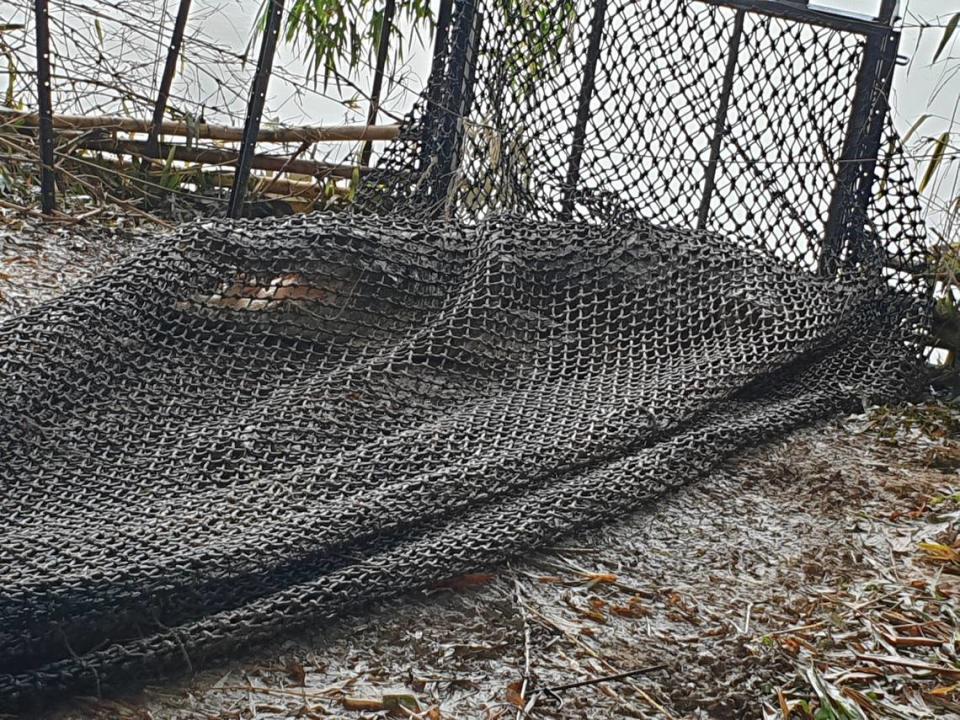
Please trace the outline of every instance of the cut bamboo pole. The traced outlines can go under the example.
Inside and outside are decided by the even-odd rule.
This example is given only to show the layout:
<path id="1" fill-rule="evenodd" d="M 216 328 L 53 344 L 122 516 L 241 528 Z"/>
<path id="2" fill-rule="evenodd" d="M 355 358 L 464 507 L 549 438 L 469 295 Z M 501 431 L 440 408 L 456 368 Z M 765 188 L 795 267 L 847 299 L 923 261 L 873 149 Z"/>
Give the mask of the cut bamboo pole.
<path id="1" fill-rule="evenodd" d="M 267 195 L 272 196 L 314 198 L 327 191 L 334 195 L 345 195 L 350 191 L 346 188 L 334 187 L 330 190 L 326 190 L 323 185 L 302 181 L 279 178 L 271 178 L 256 176 L 250 180 L 262 181 L 267 190 Z M 217 187 L 232 188 L 235 177 L 229 173 L 203 173 L 202 181 Z"/>
<path id="2" fill-rule="evenodd" d="M 179 145 L 161 144 L 154 150 L 148 147 L 146 142 L 138 141 L 103 139 L 79 139 L 76 145 L 85 149 L 111 153 L 144 157 L 161 160 L 172 159 L 178 161 L 216 165 L 236 165 L 240 154 L 235 150 L 215 148 L 189 148 Z M 298 174 L 316 177 L 337 177 L 350 179 L 358 168 L 362 176 L 372 168 L 336 164 L 317 161 L 265 155 L 253 156 L 251 167 L 260 170 Z"/>
<path id="3" fill-rule="evenodd" d="M 388 141 L 399 135 L 400 125 L 393 124 L 377 126 L 358 125 L 285 127 L 281 128 L 260 128 L 257 138 L 257 142 L 295 142 L 299 143 L 377 141 Z M 63 130 L 96 130 L 150 133 L 151 120 L 113 116 L 90 116 L 56 115 L 53 120 L 53 128 Z M 190 125 L 181 121 L 165 121 L 160 124 L 160 134 L 164 135 L 217 140 L 228 142 L 241 142 L 243 138 L 243 128 L 211 124 Z M 0 109 L 0 124 L 20 124 L 30 127 L 39 127 L 39 114 Z"/>
<path id="4" fill-rule="evenodd" d="M 272 198 L 281 197 L 293 197 L 310 200 L 314 200 L 324 193 L 341 196 L 349 195 L 350 188 L 316 181 L 294 178 L 260 175 L 251 176 L 251 180 L 257 183 L 257 195 Z M 228 189 L 233 186 L 234 176 L 231 172 L 213 170 L 204 170 L 197 168 L 185 169 L 181 181 Z M 83 166 L 89 169 L 91 163 L 96 163 L 97 167 L 108 173 L 116 173 L 120 171 L 128 173 L 137 169 L 139 164 L 119 157 L 116 161 L 84 159 Z M 147 180 L 158 186 L 163 173 L 156 169 L 145 176 Z M 69 163 L 70 157 L 64 159 Z"/>

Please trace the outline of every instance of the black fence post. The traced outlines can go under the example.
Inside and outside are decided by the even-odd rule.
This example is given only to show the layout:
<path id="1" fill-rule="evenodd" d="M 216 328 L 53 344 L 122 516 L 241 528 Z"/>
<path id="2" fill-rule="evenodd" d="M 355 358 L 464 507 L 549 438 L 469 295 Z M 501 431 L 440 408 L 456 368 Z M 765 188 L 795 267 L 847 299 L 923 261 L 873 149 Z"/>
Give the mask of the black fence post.
<path id="1" fill-rule="evenodd" d="M 192 0 L 180 0 L 179 8 L 170 42 L 155 104 L 150 128 L 146 142 L 144 157 L 140 167 L 145 168 L 149 165 L 151 157 L 155 157 L 157 153 L 160 130 L 166 109 L 173 80 L 180 55 L 186 24 L 189 14 Z"/>
<path id="2" fill-rule="evenodd" d="M 422 126 L 419 171 L 424 175 L 429 175 L 432 159 L 436 157 L 438 140 L 437 135 L 437 127 L 442 111 L 440 107 L 443 92 L 446 85 L 446 63 L 449 52 L 450 39 L 449 35 L 452 12 L 453 0 L 441 0 L 438 12 L 435 30 L 434 47 L 430 75 L 428 81 L 427 100 L 423 115 Z"/>
<path id="3" fill-rule="evenodd" d="M 729 107 L 744 28 L 746 10 L 738 9 L 735 15 L 733 29 L 728 46 L 728 51 L 719 104 L 715 121 L 708 162 L 706 169 L 702 196 L 698 214 L 697 228 L 701 230 L 705 229 L 710 215 L 710 207 L 716 184 L 716 177 L 721 149 L 726 132 Z"/>
<path id="4" fill-rule="evenodd" d="M 880 27 L 866 37 L 848 122 L 844 145 L 838 164 L 836 180 L 831 199 L 818 266 L 819 273 L 830 277 L 837 272 L 846 247 L 852 238 L 865 232 L 874 179 L 888 107 L 893 74 L 896 66 L 900 35 L 893 27 L 897 0 L 883 0 L 878 20 Z"/>
<path id="5" fill-rule="evenodd" d="M 449 202 L 462 151 L 465 118 L 469 114 L 473 96 L 473 84 L 475 76 L 476 53 L 480 29 L 480 16 L 477 12 L 476 0 L 458 0 L 456 20 L 453 32 L 441 101 L 437 108 L 438 114 L 435 161 L 437 166 L 433 169 L 431 195 L 438 207 Z"/>
<path id="6" fill-rule="evenodd" d="M 52 214 L 56 209 L 55 186 L 55 158 L 50 60 L 49 14 L 48 0 L 36 0 L 35 7 L 37 74 L 37 90 L 39 111 L 40 172 L 41 194 L 41 206 L 43 214 Z"/>
<path id="7" fill-rule="evenodd" d="M 588 49 L 578 101 L 578 106 L 561 205 L 561 216 L 567 220 L 571 217 L 576 197 L 587 126 L 590 113 L 590 105 L 594 91 L 596 68 L 598 62 L 608 0 L 595 0 L 590 32 Z"/>
<path id="8" fill-rule="evenodd" d="M 244 128 L 243 139 L 228 206 L 228 217 L 237 218 L 241 216 L 243 203 L 258 135 L 276 48 L 281 27 L 284 0 L 268 0 L 266 23 L 255 74 L 251 88 Z"/>
<path id="9" fill-rule="evenodd" d="M 367 127 L 373 126 L 376 122 L 380 104 L 383 80 L 396 6 L 395 0 L 386 0 L 383 12 L 379 42 L 377 49 L 377 53 L 373 85 L 371 90 L 370 103 L 367 119 Z M 368 166 L 372 152 L 372 140 L 367 140 L 362 149 L 360 159 L 360 166 Z"/>
<path id="10" fill-rule="evenodd" d="M 699 2 L 716 6 L 743 9 L 749 12 L 812 26 L 827 28 L 841 32 L 867 35 L 879 29 L 884 29 L 883 23 L 878 20 L 823 7 L 812 7 L 802 0 L 695 0 Z"/>

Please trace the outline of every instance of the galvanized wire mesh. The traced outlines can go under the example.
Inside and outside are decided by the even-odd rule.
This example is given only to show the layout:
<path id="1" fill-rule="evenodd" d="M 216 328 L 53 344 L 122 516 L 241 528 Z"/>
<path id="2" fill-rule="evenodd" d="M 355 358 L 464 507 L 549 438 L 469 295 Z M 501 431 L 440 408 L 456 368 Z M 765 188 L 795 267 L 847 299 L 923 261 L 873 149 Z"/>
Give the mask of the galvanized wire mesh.
<path id="1" fill-rule="evenodd" d="M 606 9 L 577 173 L 570 173 L 595 4 L 489 1 L 463 26 L 467 3 L 458 3 L 444 68 L 475 56 L 475 71 L 441 73 L 350 212 L 254 221 L 208 220 L 163 236 L 107 274 L 0 326 L 0 585 L 0 702 L 13 707 L 59 691 L 96 691 L 190 667 L 291 629 L 334 618 L 374 597 L 420 587 L 530 550 L 581 527 L 609 520 L 699 476 L 739 450 L 825 415 L 905 394 L 914 375 L 927 306 L 925 281 L 912 272 L 923 261 L 923 234 L 912 184 L 892 133 L 883 147 L 867 222 L 845 246 L 838 273 L 817 272 L 862 39 L 856 36 L 747 15 L 716 167 L 716 190 L 705 207 L 703 191 L 735 14 L 689 0 L 611 3 Z M 457 52 L 458 38 L 472 37 L 467 55 Z"/>

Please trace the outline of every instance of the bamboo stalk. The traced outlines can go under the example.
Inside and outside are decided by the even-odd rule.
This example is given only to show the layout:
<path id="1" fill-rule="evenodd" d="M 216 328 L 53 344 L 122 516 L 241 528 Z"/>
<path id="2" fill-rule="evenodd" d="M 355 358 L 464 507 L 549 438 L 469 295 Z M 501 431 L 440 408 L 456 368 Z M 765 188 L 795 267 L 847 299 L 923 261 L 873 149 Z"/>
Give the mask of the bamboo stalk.
<path id="1" fill-rule="evenodd" d="M 279 179 L 254 174 L 250 182 L 260 183 L 271 182 L 266 193 L 261 186 L 256 189 L 256 202 L 283 201 L 291 207 L 295 213 L 309 212 L 337 198 L 348 198 L 351 193 L 350 188 L 331 183 L 325 184 L 283 178 Z M 156 171 L 146 174 L 136 174 L 140 166 L 136 161 L 119 159 L 115 161 L 84 159 L 81 166 L 86 179 L 91 180 L 91 166 L 108 174 L 123 173 L 134 173 L 137 182 L 146 181 L 158 189 L 160 173 Z M 191 169 L 181 178 L 181 182 L 194 183 L 208 187 L 232 188 L 234 181 L 234 173 Z M 89 216 L 103 211 L 105 207 L 101 206 L 84 214 L 71 216 L 58 213 L 54 216 L 61 223 L 81 223 Z M 11 205 L 9 209 L 38 217 L 43 217 L 40 213 L 29 208 Z M 77 177 L 67 171 L 78 158 L 64 158 L 60 166 L 69 177 Z M 112 202 L 124 202 L 116 197 L 105 195 Z M 181 188 L 175 191 L 182 194 L 193 194 Z M 94 190 L 88 183 L 81 183 L 84 187 Z M 134 208 L 128 208 L 132 212 L 144 213 Z M 100 177 L 94 171 L 92 178 Z M 5 205 L 0 199 L 0 209 Z"/>
<path id="2" fill-rule="evenodd" d="M 173 153 L 173 159 L 177 161 L 200 163 L 214 165 L 235 165 L 240 154 L 235 150 L 216 148 L 189 148 L 185 146 L 165 144 L 158 146 L 156 150 L 148 147 L 146 142 L 138 141 L 103 139 L 79 139 L 77 145 L 84 149 L 165 160 Z M 356 167 L 311 160 L 295 159 L 280 156 L 254 155 L 251 168 L 268 171 L 289 173 L 319 177 L 329 177 L 352 178 Z M 359 167 L 360 174 L 368 173 L 372 168 Z"/>
<path id="3" fill-rule="evenodd" d="M 286 127 L 282 128 L 261 128 L 257 137 L 257 142 L 295 142 L 304 143 L 370 141 L 388 141 L 399 135 L 400 125 L 393 124 L 376 126 L 359 125 Z M 99 129 L 113 131 L 150 133 L 151 120 L 113 116 L 92 116 L 58 115 L 54 117 L 54 128 L 62 130 L 88 130 Z M 165 135 L 217 140 L 231 142 L 240 142 L 243 138 L 243 128 L 203 123 L 191 126 L 181 121 L 165 121 L 160 124 L 160 134 Z M 40 120 L 38 114 L 0 108 L 0 123 L 5 124 L 21 123 L 29 127 L 37 127 Z"/>
<path id="4" fill-rule="evenodd" d="M 333 185 L 328 187 L 320 183 L 274 176 L 252 175 L 250 181 L 258 183 L 257 196 L 274 197 L 294 197 L 310 199 L 314 199 L 326 192 L 330 192 L 335 195 L 346 195 L 350 192 L 348 188 Z M 231 189 L 234 182 L 234 175 L 228 172 L 208 171 L 196 171 L 188 174 L 182 179 L 186 182 Z M 130 162 L 120 161 L 120 167 L 128 170 L 134 167 Z M 152 173 L 151 179 L 158 177 L 159 173 Z"/>
<path id="5" fill-rule="evenodd" d="M 257 194 L 263 196 L 297 197 L 313 200 L 325 192 L 329 192 L 335 195 L 349 195 L 349 188 L 333 185 L 327 186 L 318 182 L 274 176 L 254 175 L 250 181 L 258 183 Z M 225 188 L 232 188 L 234 180 L 234 174 L 222 171 L 191 169 L 181 178 L 186 182 Z M 95 161 L 97 160 L 84 160 L 84 164 L 96 163 L 98 168 L 107 173 L 120 174 L 135 171 L 138 166 L 134 163 L 124 159 Z M 156 181 L 162 174 L 155 171 L 147 176 L 152 181 Z"/>
<path id="6" fill-rule="evenodd" d="M 274 177 L 270 178 L 259 176 L 253 176 L 250 181 L 263 182 L 263 187 L 258 190 L 258 194 L 270 196 L 295 197 L 314 199 L 322 194 L 325 190 L 324 186 L 308 182 Z M 217 187 L 232 188 L 234 179 L 233 175 L 228 173 L 204 173 L 200 179 L 204 182 Z M 332 193 L 336 195 L 348 195 L 349 189 L 334 186 Z"/>

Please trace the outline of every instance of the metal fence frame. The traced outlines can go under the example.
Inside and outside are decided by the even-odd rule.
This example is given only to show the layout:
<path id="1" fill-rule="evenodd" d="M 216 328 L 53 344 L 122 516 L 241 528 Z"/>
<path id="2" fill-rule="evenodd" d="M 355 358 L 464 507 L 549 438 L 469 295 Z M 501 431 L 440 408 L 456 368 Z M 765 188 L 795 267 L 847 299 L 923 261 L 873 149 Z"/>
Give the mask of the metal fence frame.
<path id="1" fill-rule="evenodd" d="M 711 205 L 721 148 L 728 130 L 726 125 L 745 19 L 751 13 L 863 36 L 864 47 L 846 126 L 846 135 L 824 230 L 818 270 L 826 275 L 835 273 L 850 235 L 864 230 L 888 104 L 893 72 L 898 61 L 900 34 L 895 28 L 897 0 L 883 0 L 879 14 L 872 18 L 818 8 L 802 0 L 695 0 L 702 3 L 735 10 L 733 30 L 728 41 L 727 60 L 714 123 L 697 221 L 698 227 L 705 228 L 711 216 Z M 457 79 L 470 74 L 470 46 L 456 40 L 462 20 L 451 25 L 450 17 L 473 17 L 476 0 L 442 0 L 436 43 L 424 115 L 421 171 L 436 163 L 435 173 L 443 173 L 457 166 L 460 158 L 449 154 L 461 151 L 457 143 L 448 143 L 437 129 L 461 108 L 445 105 L 441 98 L 442 88 L 456 86 Z M 589 43 L 582 73 L 582 82 L 568 163 L 561 215 L 571 216 L 580 176 L 580 164 L 604 22 L 607 0 L 594 0 Z"/>
<path id="2" fill-rule="evenodd" d="M 892 77 L 898 58 L 900 35 L 894 26 L 898 0 L 883 0 L 877 17 L 869 18 L 812 7 L 803 0 L 695 0 L 702 3 L 736 10 L 703 186 L 697 224 L 702 229 L 708 224 L 721 147 L 726 133 L 726 122 L 746 13 L 754 13 L 864 36 L 865 42 L 826 224 L 819 262 L 820 273 L 835 273 L 850 235 L 864 229 L 890 92 Z M 468 114 L 473 92 L 476 44 L 483 22 L 475 0 L 440 0 L 432 65 L 426 93 L 420 165 L 422 171 L 432 167 L 429 191 L 439 207 L 448 207 L 452 181 L 462 153 L 462 118 Z M 270 0 L 256 71 L 251 85 L 244 134 L 228 208 L 229 217 L 240 217 L 282 19 L 284 0 Z M 55 194 L 53 109 L 51 99 L 48 0 L 35 0 L 36 40 L 38 80 L 41 198 L 43 213 L 52 213 L 56 206 Z M 608 0 L 595 0 L 574 132 L 569 152 L 562 214 L 571 215 L 580 176 L 580 166 Z M 179 54 L 191 0 L 181 0 L 158 96 L 148 143 L 155 144 Z M 396 0 L 385 0 L 383 29 L 379 43 L 368 123 L 375 121 Z M 362 158 L 369 158 L 369 144 L 362 149 Z"/>

